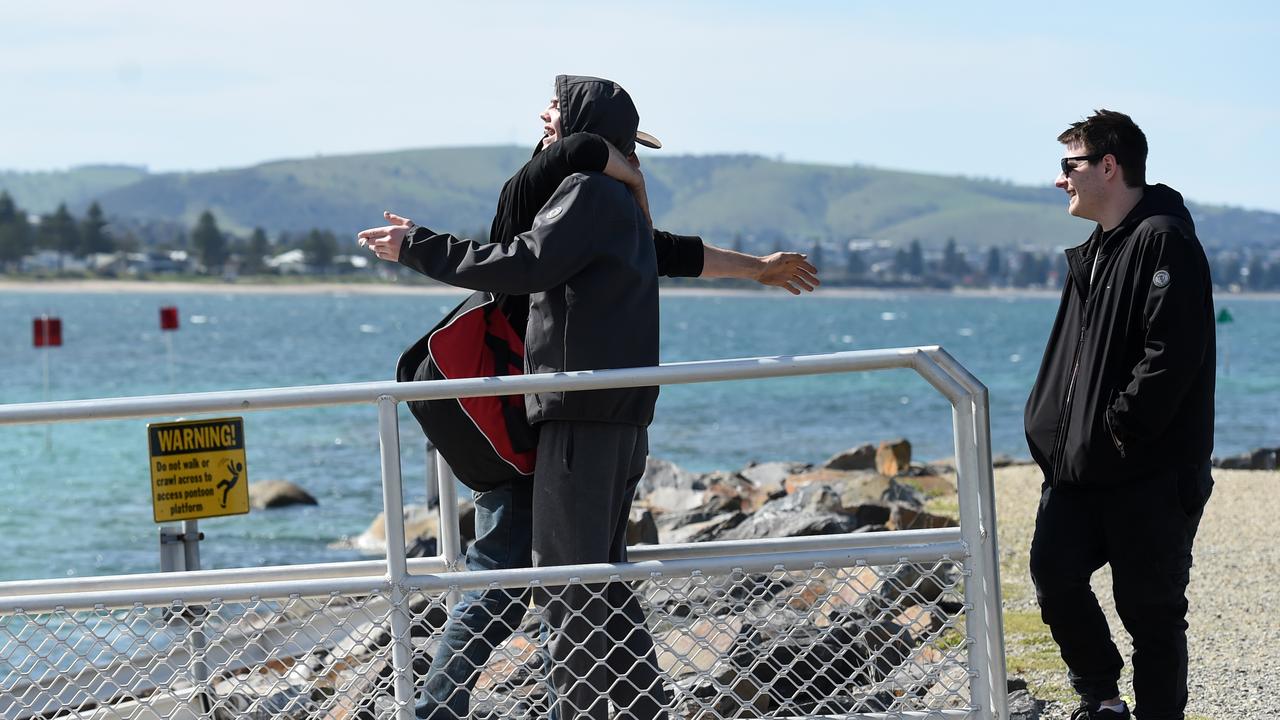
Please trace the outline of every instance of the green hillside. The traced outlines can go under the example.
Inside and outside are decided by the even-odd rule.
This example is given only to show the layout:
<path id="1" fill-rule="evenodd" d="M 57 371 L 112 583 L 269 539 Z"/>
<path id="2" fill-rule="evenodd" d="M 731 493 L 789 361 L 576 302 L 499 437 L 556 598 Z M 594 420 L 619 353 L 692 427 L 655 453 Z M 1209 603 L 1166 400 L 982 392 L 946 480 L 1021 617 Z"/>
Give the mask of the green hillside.
<path id="1" fill-rule="evenodd" d="M 643 158 L 656 224 L 723 242 L 741 234 L 752 247 L 768 249 L 784 239 L 793 246 L 819 238 L 861 238 L 904 242 L 918 237 L 926 247 L 937 247 L 953 236 L 962 247 L 1034 245 L 1047 248 L 1078 244 L 1090 230 L 1090 224 L 1067 216 L 1065 196 L 1055 188 L 1019 186 L 997 181 L 919 174 L 866 167 L 789 163 L 748 155 L 672 156 L 650 153 Z M 385 208 L 438 228 L 464 233 L 487 228 L 501 184 L 528 156 L 528 150 L 512 146 L 434 149 L 288 160 L 217 172 L 148 174 L 139 168 L 93 167 L 58 173 L 0 173 L 0 185 L 29 211 L 45 212 L 65 200 L 75 212 L 96 198 L 110 215 L 182 222 L 189 227 L 204 209 L 212 209 L 222 227 L 242 234 L 257 225 L 271 232 L 326 228 L 346 234 L 378 222 Z M 1202 239 L 1211 247 L 1268 246 L 1280 239 L 1280 214 L 1223 207 L 1196 206 Z"/>
<path id="2" fill-rule="evenodd" d="M 119 165 L 81 166 L 69 171 L 51 171 L 25 172 L 0 170 L 0 190 L 7 190 L 23 208 L 30 212 L 41 213 L 51 212 L 62 202 L 75 206 L 85 205 L 94 198 L 114 189 L 130 185 L 146 178 L 148 174 L 145 168 Z"/>

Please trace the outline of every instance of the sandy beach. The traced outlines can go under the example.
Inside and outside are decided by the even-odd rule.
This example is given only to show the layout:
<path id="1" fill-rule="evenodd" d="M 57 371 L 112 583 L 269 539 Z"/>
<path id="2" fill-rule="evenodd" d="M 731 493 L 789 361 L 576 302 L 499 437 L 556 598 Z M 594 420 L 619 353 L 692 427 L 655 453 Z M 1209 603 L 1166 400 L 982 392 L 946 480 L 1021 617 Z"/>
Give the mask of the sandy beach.
<path id="1" fill-rule="evenodd" d="M 1275 672 L 1274 653 L 1280 642 L 1280 621 L 1272 610 L 1280 603 L 1280 551 L 1274 541 L 1274 520 L 1280 512 L 1280 471 L 1214 470 L 1215 487 L 1202 519 L 1194 549 L 1195 562 L 1189 589 L 1189 718 L 1265 719 L 1275 717 L 1276 697 L 1280 690 L 1280 675 Z M 1074 704 L 1061 661 L 1045 626 L 1041 625 L 1027 565 L 1042 477 L 1036 465 L 1022 465 L 996 470 L 996 495 L 1010 676 L 1027 678 L 1033 696 L 1058 701 L 1042 716 L 1047 720 L 1067 717 Z M 1115 612 L 1109 568 L 1096 573 L 1092 583 L 1126 663 L 1120 691 L 1132 703 L 1131 644 Z"/>

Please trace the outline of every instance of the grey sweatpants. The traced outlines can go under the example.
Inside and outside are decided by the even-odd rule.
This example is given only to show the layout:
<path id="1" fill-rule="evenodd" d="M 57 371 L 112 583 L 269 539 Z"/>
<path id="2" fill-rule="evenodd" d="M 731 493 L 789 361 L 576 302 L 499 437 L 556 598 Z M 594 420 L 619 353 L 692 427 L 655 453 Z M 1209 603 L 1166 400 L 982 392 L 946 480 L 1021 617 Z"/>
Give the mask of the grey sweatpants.
<path id="1" fill-rule="evenodd" d="M 626 526 L 635 490 L 644 470 L 648 447 L 646 428 L 626 424 L 549 421 L 541 424 L 534 482 L 533 517 L 533 563 L 536 567 L 626 561 Z M 558 720 L 581 718 L 607 718 L 611 700 L 618 717 L 651 720 L 665 716 L 666 696 L 657 667 L 653 645 L 639 602 L 626 582 L 545 587 L 538 597 L 549 626 L 548 648 L 552 662 L 550 672 Z"/>

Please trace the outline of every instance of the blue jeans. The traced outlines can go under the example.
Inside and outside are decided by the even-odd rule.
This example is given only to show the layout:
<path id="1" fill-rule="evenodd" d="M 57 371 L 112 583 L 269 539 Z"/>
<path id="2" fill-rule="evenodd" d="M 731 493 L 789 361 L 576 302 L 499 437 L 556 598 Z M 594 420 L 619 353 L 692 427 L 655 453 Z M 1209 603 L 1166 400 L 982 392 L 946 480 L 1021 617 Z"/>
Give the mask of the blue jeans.
<path id="1" fill-rule="evenodd" d="M 459 720 L 468 716 L 471 691 L 493 651 L 518 629 L 528 605 L 528 590 L 487 589 L 467 592 L 452 610 L 426 676 L 425 698 L 416 708 L 416 717 L 434 720 Z M 466 553 L 466 565 L 470 571 L 531 567 L 532 519 L 532 484 L 527 482 L 476 494 L 474 499 L 476 537 Z"/>

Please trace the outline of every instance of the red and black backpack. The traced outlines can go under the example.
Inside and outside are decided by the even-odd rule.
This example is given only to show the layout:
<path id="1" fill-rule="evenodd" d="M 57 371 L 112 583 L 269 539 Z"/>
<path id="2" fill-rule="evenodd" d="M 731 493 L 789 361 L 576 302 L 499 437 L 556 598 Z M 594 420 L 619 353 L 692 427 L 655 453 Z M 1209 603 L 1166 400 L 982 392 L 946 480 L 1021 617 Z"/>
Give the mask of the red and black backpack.
<path id="1" fill-rule="evenodd" d="M 536 430 L 527 422 L 523 395 L 408 401 L 407 406 L 460 481 L 473 490 L 484 491 L 512 482 L 532 480 L 537 444 Z M 527 296 L 505 296 L 476 291 L 445 316 L 434 328 L 402 353 L 396 367 L 396 379 L 401 382 L 524 374 L 524 345 L 522 335 L 508 316 L 506 303 L 527 302 Z"/>

